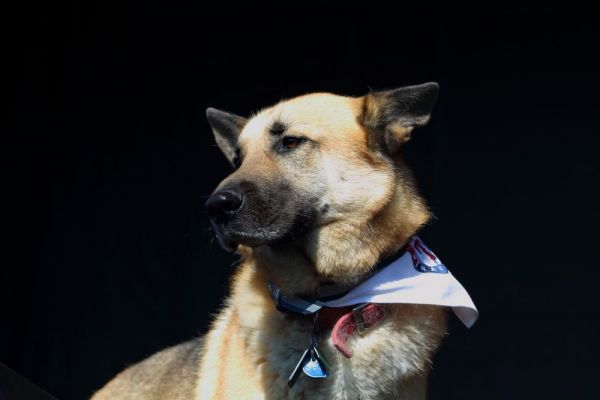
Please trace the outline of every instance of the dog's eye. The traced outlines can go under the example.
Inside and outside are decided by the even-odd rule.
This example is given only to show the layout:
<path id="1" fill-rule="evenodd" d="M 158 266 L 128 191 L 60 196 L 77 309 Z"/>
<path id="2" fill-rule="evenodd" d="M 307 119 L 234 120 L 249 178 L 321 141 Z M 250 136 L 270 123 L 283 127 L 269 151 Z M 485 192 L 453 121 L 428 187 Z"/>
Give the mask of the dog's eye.
<path id="1" fill-rule="evenodd" d="M 282 139 L 282 145 L 285 149 L 290 150 L 295 148 L 302 143 L 305 139 L 291 136 L 287 136 Z"/>

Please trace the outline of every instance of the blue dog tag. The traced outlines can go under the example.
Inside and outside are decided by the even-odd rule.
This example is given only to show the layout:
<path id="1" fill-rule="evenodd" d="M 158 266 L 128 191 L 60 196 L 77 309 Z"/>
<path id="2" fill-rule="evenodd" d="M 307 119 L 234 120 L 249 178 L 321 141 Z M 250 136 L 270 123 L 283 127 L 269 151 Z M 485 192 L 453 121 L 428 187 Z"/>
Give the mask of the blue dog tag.
<path id="1" fill-rule="evenodd" d="M 303 372 L 308 376 L 312 378 L 327 378 L 328 374 L 324 365 L 315 354 L 313 349 L 310 359 L 303 367 Z"/>
<path id="2" fill-rule="evenodd" d="M 319 339 L 316 333 L 312 332 L 310 339 L 310 343 L 302 355 L 288 379 L 288 387 L 292 387 L 295 383 L 299 375 L 301 369 L 307 377 L 319 379 L 328 377 L 328 371 L 329 367 L 324 357 L 319 353 L 318 349 Z"/>

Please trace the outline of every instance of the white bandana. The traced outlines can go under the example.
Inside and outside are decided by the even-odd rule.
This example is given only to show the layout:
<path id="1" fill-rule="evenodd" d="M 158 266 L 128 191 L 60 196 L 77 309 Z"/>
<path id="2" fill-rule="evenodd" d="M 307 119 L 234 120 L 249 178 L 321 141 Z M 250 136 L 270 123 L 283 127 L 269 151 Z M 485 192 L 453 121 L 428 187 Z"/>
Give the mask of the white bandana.
<path id="1" fill-rule="evenodd" d="M 459 319 L 469 328 L 475 323 L 479 314 L 468 293 L 431 250 L 427 248 L 419 238 L 415 236 L 411 239 L 403 256 L 377 272 L 372 276 L 339 299 L 321 302 L 327 307 L 341 307 L 364 303 L 379 303 L 418 304 L 437 305 L 451 307 Z"/>

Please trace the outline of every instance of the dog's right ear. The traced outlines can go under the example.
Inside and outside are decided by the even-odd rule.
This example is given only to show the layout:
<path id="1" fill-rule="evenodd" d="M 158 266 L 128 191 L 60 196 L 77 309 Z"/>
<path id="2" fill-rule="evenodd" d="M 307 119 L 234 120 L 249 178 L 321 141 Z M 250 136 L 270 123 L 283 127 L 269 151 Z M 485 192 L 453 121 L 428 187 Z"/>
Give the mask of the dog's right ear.
<path id="1" fill-rule="evenodd" d="M 217 144 L 231 165 L 235 166 L 236 161 L 237 143 L 239 135 L 246 123 L 247 119 L 237 115 L 209 107 L 206 111 L 206 115 L 213 132 Z"/>
<path id="2" fill-rule="evenodd" d="M 419 85 L 409 86 L 391 90 L 371 92 L 363 97 L 363 110 L 359 120 L 369 131 L 369 142 L 376 148 L 389 154 L 395 154 L 401 145 L 409 140 L 411 132 L 415 127 L 423 126 L 429 121 L 432 110 L 436 100 L 439 87 L 435 81 Z"/>

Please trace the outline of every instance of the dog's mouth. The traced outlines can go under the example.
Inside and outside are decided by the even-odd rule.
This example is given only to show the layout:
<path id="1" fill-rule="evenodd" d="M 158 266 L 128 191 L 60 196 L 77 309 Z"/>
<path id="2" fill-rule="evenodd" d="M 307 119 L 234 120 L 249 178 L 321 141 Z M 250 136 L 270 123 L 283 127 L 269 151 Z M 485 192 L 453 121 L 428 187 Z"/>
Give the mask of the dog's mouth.
<path id="1" fill-rule="evenodd" d="M 313 227 L 315 218 L 313 211 L 307 211 L 291 216 L 279 213 L 270 218 L 258 218 L 252 215 L 237 217 L 233 220 L 223 223 L 212 222 L 213 229 L 219 242 L 224 249 L 232 252 L 236 250 L 239 244 L 251 247 L 258 247 L 266 245 L 278 245 L 291 242 L 300 238 Z"/>
<path id="2" fill-rule="evenodd" d="M 259 247 L 261 242 L 255 238 L 243 237 L 239 235 L 228 235 L 224 234 L 216 228 L 214 228 L 218 240 L 222 248 L 229 252 L 235 252 L 237 248 L 240 244 L 246 245 L 250 247 Z"/>

